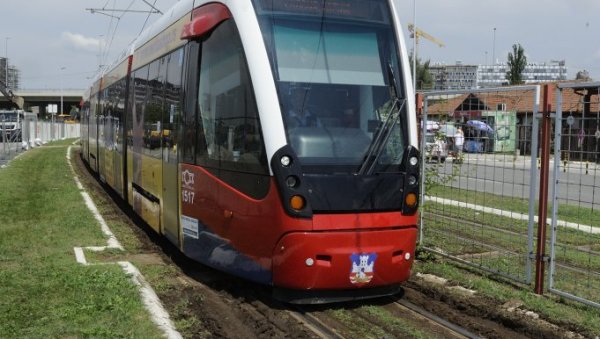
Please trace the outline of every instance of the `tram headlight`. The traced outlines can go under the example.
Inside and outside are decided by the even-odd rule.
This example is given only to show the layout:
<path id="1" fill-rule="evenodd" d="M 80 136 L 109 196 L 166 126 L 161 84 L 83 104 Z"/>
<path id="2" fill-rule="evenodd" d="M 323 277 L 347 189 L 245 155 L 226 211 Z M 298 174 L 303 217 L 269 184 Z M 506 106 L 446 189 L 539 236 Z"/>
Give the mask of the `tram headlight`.
<path id="1" fill-rule="evenodd" d="M 412 156 L 411 158 L 410 156 L 409 162 L 411 166 L 416 166 L 418 163 L 418 158 L 416 156 Z"/>
<path id="2" fill-rule="evenodd" d="M 412 175 L 409 175 L 408 178 L 408 184 L 411 186 L 413 186 L 417 184 L 417 180 L 416 176 Z"/>
<path id="3" fill-rule="evenodd" d="M 286 185 L 290 188 L 294 188 L 298 186 L 299 181 L 297 177 L 292 175 L 293 176 L 288 176 L 286 179 Z"/>
<path id="4" fill-rule="evenodd" d="M 288 167 L 290 166 L 292 161 L 290 157 L 286 155 L 285 155 L 280 158 L 280 162 L 283 167 Z"/>
<path id="5" fill-rule="evenodd" d="M 303 209 L 306 205 L 306 201 L 305 200 L 302 196 L 298 195 L 293 195 L 290 199 L 290 206 L 295 210 L 299 211 Z"/>

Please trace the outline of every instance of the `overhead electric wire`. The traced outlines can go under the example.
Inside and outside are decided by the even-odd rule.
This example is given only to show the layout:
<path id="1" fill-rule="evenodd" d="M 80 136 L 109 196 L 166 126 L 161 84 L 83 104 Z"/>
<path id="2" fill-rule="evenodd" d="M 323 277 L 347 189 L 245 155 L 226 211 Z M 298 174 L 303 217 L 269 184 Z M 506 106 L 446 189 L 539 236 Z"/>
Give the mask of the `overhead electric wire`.
<path id="1" fill-rule="evenodd" d="M 106 47 L 102 57 L 102 63 L 105 65 L 108 59 L 108 52 L 112 46 L 119 25 L 121 20 L 125 14 L 127 12 L 123 12 L 118 18 L 118 20 L 112 32 L 110 40 Z M 132 6 L 134 4 L 135 0 L 131 0 L 130 4 L 128 5 L 127 10 L 129 10 Z M 113 0 L 113 8 L 116 4 L 116 0 Z M 111 24 L 109 24 L 109 35 L 110 33 L 110 25 L 112 24 L 112 20 L 111 19 Z"/>
<path id="2" fill-rule="evenodd" d="M 122 19 L 126 13 L 131 12 L 131 8 L 135 2 L 135 0 L 131 0 L 130 4 L 129 4 L 125 10 L 119 10 L 123 12 L 117 17 L 110 15 L 111 19 L 108 25 L 107 34 L 107 43 L 103 50 L 100 53 L 100 69 L 104 64 L 105 66 L 108 59 L 109 53 L 112 46 L 120 23 Z M 151 4 L 143 0 L 142 0 L 145 4 L 151 7 L 153 11 L 149 11 L 147 16 L 141 29 L 140 34 L 145 29 L 147 24 L 149 20 L 150 15 L 154 13 L 158 13 L 162 14 L 162 12 L 155 6 L 157 1 L 156 0 Z M 102 8 L 102 10 L 116 11 L 116 0 L 113 0 L 112 9 L 106 9 L 111 0 L 107 0 L 105 4 Z M 102 12 L 97 11 L 98 14 Z M 116 18 L 116 24 L 114 22 Z M 102 46 L 99 47 L 102 49 Z"/>
<path id="3" fill-rule="evenodd" d="M 140 35 L 144 30 L 145 28 L 147 23 L 148 23 L 149 18 L 152 13 L 153 12 L 148 12 L 148 14 L 143 26 L 140 32 Z M 154 3 L 151 5 L 150 6 L 153 8 L 155 8 L 155 5 L 157 1 L 158 0 L 154 0 Z M 145 3 L 149 5 L 147 2 L 143 0 L 141 0 Z"/>

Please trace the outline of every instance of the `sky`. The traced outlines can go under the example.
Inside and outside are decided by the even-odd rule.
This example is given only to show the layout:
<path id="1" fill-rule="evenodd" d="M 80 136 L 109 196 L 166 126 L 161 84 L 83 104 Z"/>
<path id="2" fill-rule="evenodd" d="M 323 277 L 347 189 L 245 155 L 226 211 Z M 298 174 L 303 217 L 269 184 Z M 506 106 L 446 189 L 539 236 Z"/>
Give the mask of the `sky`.
<path id="1" fill-rule="evenodd" d="M 444 43 L 445 47 L 441 48 L 426 39 L 419 39 L 418 58 L 436 63 L 490 64 L 494 58 L 500 62 L 505 62 L 513 44 L 522 44 L 529 62 L 539 63 L 565 59 L 569 78 L 574 78 L 578 71 L 587 70 L 593 79 L 600 80 L 600 21 L 596 19 L 600 11 L 600 0 L 477 0 L 394 0 L 399 11 L 409 51 L 413 44 L 407 33 L 406 24 L 415 21 L 413 15 L 416 3 L 416 22 L 418 27 Z M 142 11 L 150 10 L 149 3 L 164 12 L 179 0 L 2 0 L 0 28 L 0 56 L 9 58 L 9 63 L 21 70 L 21 89 L 85 89 L 101 65 L 111 63 L 141 31 L 143 27 L 158 19 L 159 14 L 110 12 L 92 13 L 88 9 L 126 9 Z M 106 14 L 121 17 L 118 20 Z"/>

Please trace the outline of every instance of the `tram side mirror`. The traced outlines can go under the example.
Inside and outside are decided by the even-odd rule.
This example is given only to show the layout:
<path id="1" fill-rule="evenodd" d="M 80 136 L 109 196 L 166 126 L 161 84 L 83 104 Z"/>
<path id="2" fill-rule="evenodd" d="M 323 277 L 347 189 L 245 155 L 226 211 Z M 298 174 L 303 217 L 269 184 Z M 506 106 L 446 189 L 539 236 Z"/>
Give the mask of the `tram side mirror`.
<path id="1" fill-rule="evenodd" d="M 378 131 L 382 124 L 381 120 L 373 119 L 372 120 L 368 120 L 368 126 L 367 124 L 368 132 L 370 133 L 374 133 Z"/>

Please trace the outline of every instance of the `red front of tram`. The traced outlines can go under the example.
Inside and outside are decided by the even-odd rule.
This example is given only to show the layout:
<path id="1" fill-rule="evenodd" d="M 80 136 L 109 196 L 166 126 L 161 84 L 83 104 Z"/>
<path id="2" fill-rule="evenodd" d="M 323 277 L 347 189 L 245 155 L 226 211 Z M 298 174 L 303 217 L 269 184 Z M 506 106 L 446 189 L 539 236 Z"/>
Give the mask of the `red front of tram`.
<path id="1" fill-rule="evenodd" d="M 191 156 L 183 148 L 183 162 L 180 166 L 182 250 L 191 257 L 212 266 L 258 282 L 273 285 L 276 297 L 294 302 L 322 302 L 391 294 L 398 291 L 398 284 L 408 279 L 415 252 L 419 182 L 419 157 L 416 147 L 416 122 L 406 56 L 392 4 L 386 0 L 348 1 L 252 0 L 256 16 L 249 20 L 246 9 L 234 10 L 235 2 L 213 3 L 196 8 L 192 23 L 185 28 L 184 37 L 191 40 L 189 58 L 198 60 L 196 78 L 187 81 L 198 84 L 196 121 L 192 132 L 196 139 Z M 257 23 L 263 45 L 249 39 L 253 26 Z M 265 103 L 265 98 L 274 98 L 277 103 Z"/>

